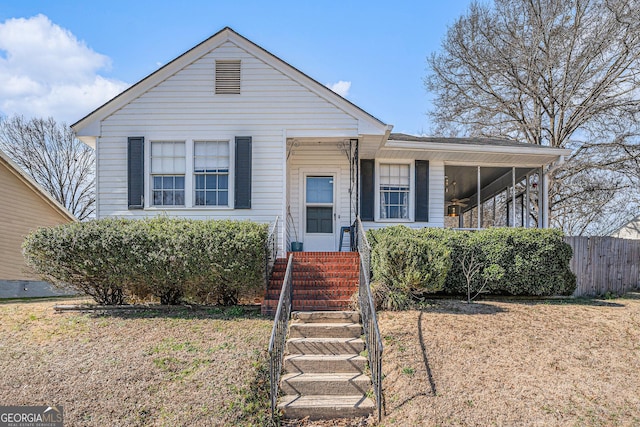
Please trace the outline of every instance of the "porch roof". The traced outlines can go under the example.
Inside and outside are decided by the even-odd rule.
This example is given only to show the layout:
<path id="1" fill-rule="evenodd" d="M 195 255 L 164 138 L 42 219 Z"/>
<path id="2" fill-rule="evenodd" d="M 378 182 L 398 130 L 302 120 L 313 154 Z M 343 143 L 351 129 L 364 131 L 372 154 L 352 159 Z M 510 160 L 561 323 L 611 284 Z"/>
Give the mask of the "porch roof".
<path id="1" fill-rule="evenodd" d="M 495 138 L 461 138 L 423 137 L 398 133 L 391 133 L 387 141 L 378 151 L 376 157 L 387 158 L 413 158 L 423 160 L 436 160 L 448 162 L 455 164 L 486 164 L 484 165 L 535 167 L 550 164 L 563 157 L 571 154 L 571 150 L 555 148 Z"/>

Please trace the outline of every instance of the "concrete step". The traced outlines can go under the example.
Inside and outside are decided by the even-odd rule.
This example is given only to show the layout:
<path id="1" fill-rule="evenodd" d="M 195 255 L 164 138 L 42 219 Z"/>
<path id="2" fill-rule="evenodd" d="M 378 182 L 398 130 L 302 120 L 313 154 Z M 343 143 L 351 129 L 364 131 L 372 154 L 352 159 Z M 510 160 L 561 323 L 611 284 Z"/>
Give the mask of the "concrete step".
<path id="1" fill-rule="evenodd" d="M 360 323 L 360 317 L 357 311 L 330 311 L 326 312 L 320 311 L 307 312 L 297 311 L 292 313 L 292 319 L 294 323 Z"/>
<path id="2" fill-rule="evenodd" d="M 359 373 L 287 373 L 282 377 L 281 384 L 281 389 L 284 394 L 289 395 L 301 395 L 305 396 L 318 395 L 364 395 L 371 387 L 371 379 L 366 375 Z"/>
<path id="3" fill-rule="evenodd" d="M 362 326 L 357 323 L 292 323 L 290 326 L 289 338 L 359 338 L 362 334 Z"/>
<path id="4" fill-rule="evenodd" d="M 353 354 L 335 355 L 308 355 L 294 354 L 285 356 L 284 361 L 284 372 L 289 373 L 360 373 L 364 372 L 367 362 L 365 357 Z"/>
<path id="5" fill-rule="evenodd" d="M 374 411 L 375 405 L 373 401 L 361 395 L 331 396 L 322 395 L 308 396 L 289 395 L 282 398 L 278 407 L 284 413 L 285 417 L 293 419 L 301 419 L 307 417 L 312 420 L 339 418 L 350 418 L 367 416 Z"/>
<path id="6" fill-rule="evenodd" d="M 328 299 L 350 299 L 353 294 L 357 291 L 357 286 L 355 289 L 347 288 L 337 288 L 339 289 L 331 288 L 322 288 L 302 289 L 294 288 L 293 293 L 294 299 L 313 299 L 317 298 Z M 279 299 L 280 289 L 268 289 L 266 296 L 269 299 Z"/>
<path id="7" fill-rule="evenodd" d="M 337 355 L 346 354 L 352 354 L 359 355 L 365 349 L 365 342 L 360 338 L 292 338 L 287 341 L 287 354 L 302 354 L 306 355 L 313 354 Z"/>
<path id="8" fill-rule="evenodd" d="M 294 298 L 293 303 L 293 310 L 300 311 L 337 311 L 339 312 L 350 308 L 351 303 L 350 299 L 299 299 Z M 262 305 L 262 315 L 275 315 L 278 303 L 278 299 L 264 299 Z"/>

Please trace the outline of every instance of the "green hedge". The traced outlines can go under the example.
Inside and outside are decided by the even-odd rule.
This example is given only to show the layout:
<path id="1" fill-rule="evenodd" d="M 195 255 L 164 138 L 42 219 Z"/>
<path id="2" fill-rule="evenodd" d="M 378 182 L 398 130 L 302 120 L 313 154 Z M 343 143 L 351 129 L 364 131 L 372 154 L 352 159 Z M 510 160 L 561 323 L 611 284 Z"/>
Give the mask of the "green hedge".
<path id="1" fill-rule="evenodd" d="M 368 231 L 367 236 L 372 246 L 372 261 L 373 279 L 393 290 L 404 290 L 406 286 L 397 283 L 407 276 L 425 281 L 419 286 L 413 286 L 431 292 L 440 291 L 450 294 L 467 294 L 467 284 L 462 267 L 465 255 L 473 252 L 485 271 L 498 269 L 502 273 L 499 278 L 488 282 L 485 291 L 493 294 L 538 296 L 571 295 L 576 288 L 576 279 L 569 266 L 572 255 L 572 248 L 563 241 L 562 233 L 554 229 L 495 228 L 476 231 L 466 231 L 426 228 L 413 230 L 403 226 Z M 441 273 L 445 269 L 442 286 L 437 279 L 441 275 L 428 272 L 434 269 Z M 474 287 L 480 289 L 482 277 L 479 273 Z M 435 255 L 449 259 L 432 259 Z"/>
<path id="2" fill-rule="evenodd" d="M 33 269 L 54 284 L 88 294 L 101 304 L 123 304 L 127 297 L 138 299 L 153 295 L 164 304 L 174 304 L 184 300 L 200 303 L 234 304 L 242 296 L 260 289 L 263 285 L 265 246 L 268 225 L 243 221 L 201 221 L 161 217 L 146 220 L 106 219 L 39 229 L 27 236 L 23 245 L 26 261 Z"/>

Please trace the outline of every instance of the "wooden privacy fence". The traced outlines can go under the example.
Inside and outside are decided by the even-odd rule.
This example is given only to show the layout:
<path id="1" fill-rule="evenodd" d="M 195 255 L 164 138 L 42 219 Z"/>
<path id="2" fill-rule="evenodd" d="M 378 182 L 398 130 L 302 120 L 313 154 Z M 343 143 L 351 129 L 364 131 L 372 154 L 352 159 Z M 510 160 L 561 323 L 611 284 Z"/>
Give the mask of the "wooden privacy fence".
<path id="1" fill-rule="evenodd" d="M 571 269 L 577 277 L 577 286 L 574 296 L 590 296 L 603 295 L 609 292 L 620 295 L 631 290 L 640 289 L 640 240 L 636 240 L 608 237 L 565 237 L 564 239 L 573 249 L 574 254 L 571 263 Z"/>

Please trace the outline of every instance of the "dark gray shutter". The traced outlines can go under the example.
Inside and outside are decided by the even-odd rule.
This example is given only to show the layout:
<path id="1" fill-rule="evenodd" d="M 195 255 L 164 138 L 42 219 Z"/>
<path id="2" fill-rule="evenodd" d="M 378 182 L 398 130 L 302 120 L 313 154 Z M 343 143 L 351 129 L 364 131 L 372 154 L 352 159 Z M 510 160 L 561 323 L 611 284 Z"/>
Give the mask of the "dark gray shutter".
<path id="1" fill-rule="evenodd" d="M 144 137 L 128 137 L 128 209 L 144 209 Z"/>
<path id="2" fill-rule="evenodd" d="M 252 158 L 252 137 L 235 137 L 235 203 L 234 205 L 235 209 L 251 209 L 251 204 Z"/>
<path id="3" fill-rule="evenodd" d="M 415 221 L 419 221 L 428 222 L 429 195 L 429 162 L 427 161 L 415 160 Z"/>
<path id="4" fill-rule="evenodd" d="M 360 164 L 361 178 L 361 196 L 360 217 L 362 221 L 374 221 L 375 197 L 375 181 L 374 177 L 375 171 L 375 161 L 372 159 L 362 159 Z"/>

